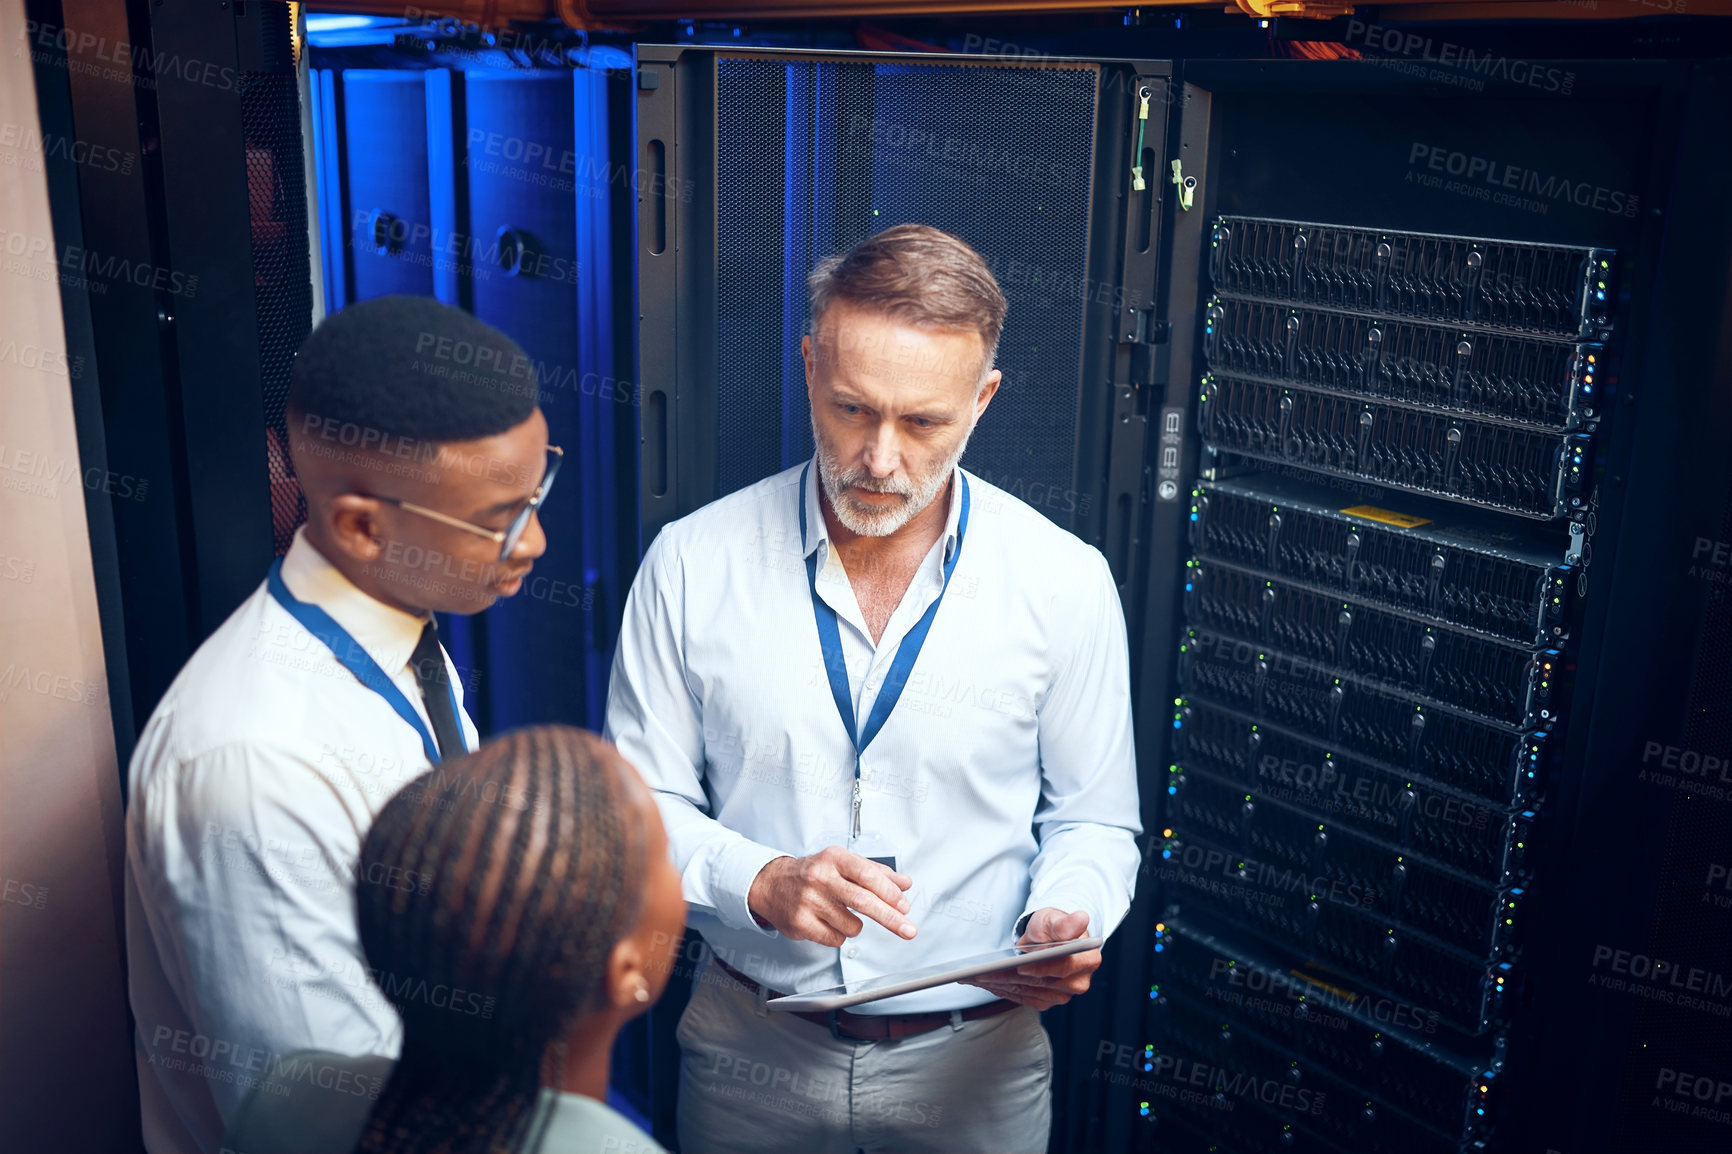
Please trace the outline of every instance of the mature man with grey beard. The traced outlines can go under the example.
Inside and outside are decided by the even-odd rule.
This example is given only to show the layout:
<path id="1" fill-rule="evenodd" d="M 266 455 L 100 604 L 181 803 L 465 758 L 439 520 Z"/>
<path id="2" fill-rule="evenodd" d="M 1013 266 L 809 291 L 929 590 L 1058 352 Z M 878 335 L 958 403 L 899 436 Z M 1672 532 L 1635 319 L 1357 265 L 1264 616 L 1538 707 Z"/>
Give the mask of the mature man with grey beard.
<path id="1" fill-rule="evenodd" d="M 910 224 L 880 232 L 811 274 L 811 332 L 802 340 L 816 458 L 721 499 L 665 528 L 648 549 L 630 595 L 610 688 L 607 733 L 657 792 L 693 924 L 715 952 L 680 1023 L 679 1139 L 685 1152 L 1045 1151 L 1050 1117 L 1051 1049 L 1038 1013 L 1087 989 L 1099 950 L 825 1014 L 770 1013 L 767 999 L 964 957 L 1006 945 L 1108 934 L 1126 914 L 1139 865 L 1125 622 L 1102 554 L 957 464 L 1001 380 L 993 362 L 1007 304 L 984 261 L 959 238 Z"/>

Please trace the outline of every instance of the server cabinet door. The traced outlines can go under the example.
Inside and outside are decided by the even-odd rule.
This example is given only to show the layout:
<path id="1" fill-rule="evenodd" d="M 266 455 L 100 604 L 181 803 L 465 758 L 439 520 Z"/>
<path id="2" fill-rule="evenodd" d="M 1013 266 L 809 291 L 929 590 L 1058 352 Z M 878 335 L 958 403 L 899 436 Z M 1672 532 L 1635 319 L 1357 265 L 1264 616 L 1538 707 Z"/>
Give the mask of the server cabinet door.
<path id="1" fill-rule="evenodd" d="M 647 46 L 639 48 L 639 158 L 648 194 L 640 196 L 640 313 L 656 322 L 640 333 L 640 368 L 646 382 L 643 531 L 650 538 L 667 520 L 806 458 L 813 448 L 799 340 L 807 328 L 806 276 L 818 261 L 892 225 L 918 221 L 961 236 L 983 255 L 1011 304 L 996 359 L 1004 385 L 971 439 L 964 466 L 1091 542 L 1107 545 L 1111 510 L 1121 511 L 1126 534 L 1135 515 L 1143 438 L 1112 436 L 1114 424 L 1141 430 L 1141 407 L 1115 408 L 1149 378 L 1148 362 L 1125 351 L 1158 336 L 1147 323 L 1159 253 L 1157 173 L 1131 174 L 1143 152 L 1159 156 L 1165 136 L 1167 67 L 1157 62 L 1013 61 L 898 54 L 692 50 Z M 1134 581 L 1134 557 L 1123 547 L 1107 550 L 1123 589 Z"/>
<path id="2" fill-rule="evenodd" d="M 347 258 L 345 303 L 391 294 L 433 295 L 434 235 L 429 207 L 426 88 L 424 71 L 351 70 L 336 74 L 341 90 L 340 148 L 346 181 L 342 251 L 332 244 L 326 259 Z"/>
<path id="3" fill-rule="evenodd" d="M 595 439 L 598 375 L 584 366 L 579 336 L 580 282 L 575 96 L 572 73 L 469 72 L 461 84 L 467 206 L 463 229 L 474 315 L 510 334 L 532 358 L 551 442 L 567 449 L 566 469 L 540 517 L 550 545 L 518 597 L 498 603 L 486 616 L 484 644 L 491 681 L 484 694 L 491 729 L 552 720 L 600 728 L 607 659 L 605 630 L 596 628 L 600 561 L 596 549 L 615 494 L 589 491 L 583 448 Z M 578 85 L 586 101 L 599 97 L 593 84 Z"/>

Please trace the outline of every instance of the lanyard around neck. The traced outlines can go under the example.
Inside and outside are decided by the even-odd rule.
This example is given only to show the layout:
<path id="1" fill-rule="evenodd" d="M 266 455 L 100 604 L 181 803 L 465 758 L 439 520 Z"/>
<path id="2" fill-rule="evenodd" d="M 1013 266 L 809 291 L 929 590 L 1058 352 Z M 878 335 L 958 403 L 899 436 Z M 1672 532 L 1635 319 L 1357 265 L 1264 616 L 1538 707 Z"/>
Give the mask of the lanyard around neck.
<path id="1" fill-rule="evenodd" d="M 322 608 L 294 597 L 281 577 L 282 559 L 278 558 L 270 568 L 267 584 L 271 596 L 313 636 L 327 645 L 334 657 L 364 685 L 381 696 L 419 735 L 430 763 L 436 765 L 441 761 L 436 742 L 423 721 L 401 690 L 356 640 Z M 461 718 L 463 713 L 456 703 L 454 692 L 447 684 L 447 692 L 451 694 L 454 715 Z"/>
<path id="2" fill-rule="evenodd" d="M 859 759 L 883 726 L 900 698 L 927 636 L 959 560 L 968 527 L 970 500 L 968 481 L 960 472 L 961 496 L 957 543 L 943 567 L 944 583 L 938 595 L 901 641 L 862 731 L 857 726 L 835 610 L 819 597 L 816 587 L 817 558 L 815 550 L 805 560 L 822 655 L 835 704 L 857 755 L 854 769 L 856 821 L 858 816 L 860 770 Z M 811 466 L 809 461 L 801 473 L 799 519 L 803 551 L 807 547 L 806 482 Z"/>

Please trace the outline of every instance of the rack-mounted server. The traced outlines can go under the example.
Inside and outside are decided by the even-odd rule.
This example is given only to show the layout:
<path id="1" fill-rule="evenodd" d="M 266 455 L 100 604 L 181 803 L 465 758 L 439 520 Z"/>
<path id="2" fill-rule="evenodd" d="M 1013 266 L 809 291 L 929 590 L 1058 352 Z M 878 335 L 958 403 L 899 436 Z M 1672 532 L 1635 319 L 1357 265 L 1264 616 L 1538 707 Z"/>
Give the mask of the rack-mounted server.
<path id="1" fill-rule="evenodd" d="M 1289 655 L 1288 662 L 1320 676 L 1333 672 L 1339 677 L 1371 679 L 1480 716 L 1518 726 L 1532 725 L 1549 710 L 1558 650 L 1534 649 L 1444 624 L 1321 593 L 1225 563 L 1198 563 L 1188 569 L 1185 600 L 1189 619 L 1221 648 L 1231 645 L 1233 657 L 1264 647 Z"/>
<path id="2" fill-rule="evenodd" d="M 1196 795 L 1203 780 L 1222 783 L 1231 795 L 1219 799 L 1217 829 L 1252 839 L 1238 843 L 1246 851 L 1277 852 L 1264 841 L 1274 835 L 1262 831 L 1259 801 L 1309 814 L 1311 825 L 1301 829 L 1286 857 L 1328 859 L 1343 836 L 1368 840 L 1397 855 L 1412 855 L 1489 884 L 1515 884 L 1531 874 L 1527 850 L 1539 801 L 1532 767 L 1545 747 L 1541 733 L 1529 733 L 1495 772 L 1475 776 L 1470 782 L 1445 785 L 1383 763 L 1342 753 L 1326 744 L 1199 698 L 1180 698 L 1176 717 L 1182 723 L 1175 735 L 1175 763 L 1169 774 L 1170 816 L 1182 820 L 1187 808 L 1205 805 Z"/>
<path id="3" fill-rule="evenodd" d="M 1235 1103 L 1227 1091 L 1147 1106 L 1178 1118 L 1178 1129 L 1243 1150 L 1454 1151 L 1486 1148 L 1485 1094 L 1500 1068 L 1521 966 L 1542 806 L 1543 764 L 1562 727 L 1560 683 L 1571 658 L 1571 607 L 1584 591 L 1595 516 L 1590 449 L 1609 364 L 1610 250 L 1225 216 L 1211 228 L 1196 415 L 1206 457 L 1192 496 L 1161 862 L 1166 907 L 1146 1064 L 1201 1063 L 1223 1087 L 1268 1079 L 1332 1098 L 1337 1108 L 1307 1111 L 1285 1096 Z M 1408 1016 L 1343 1047 L 1291 1006 L 1233 995 L 1217 979 L 1238 973 L 1305 974 L 1309 992 L 1405 1008 Z M 1371 1043 L 1421 1063 L 1429 1090 L 1386 1083 Z"/>
<path id="4" fill-rule="evenodd" d="M 1264 461 L 1460 501 L 1543 520 L 1554 520 L 1581 503 L 1587 438 L 1580 433 L 1529 430 L 1440 413 L 1397 402 L 1370 402 L 1309 388 L 1212 374 L 1204 378 L 1198 407 L 1204 440 L 1219 448 Z"/>
<path id="5" fill-rule="evenodd" d="M 1427 319 L 1581 339 L 1602 340 L 1609 334 L 1613 252 L 1607 250 L 1264 219 L 1222 217 L 1211 236 L 1210 273 L 1215 292 L 1365 311 L 1381 317 Z"/>
<path id="6" fill-rule="evenodd" d="M 1186 635 L 1179 657 L 1179 685 L 1188 693 L 1220 706 L 1242 711 L 1262 722 L 1305 734 L 1329 748 L 1361 756 L 1453 788 L 1488 794 L 1515 771 L 1519 778 L 1523 761 L 1536 762 L 1549 734 L 1547 730 L 1529 730 L 1487 721 L 1468 713 L 1424 701 L 1410 691 L 1396 690 L 1374 680 L 1335 675 L 1327 668 L 1226 639 L 1209 639 L 1191 629 Z M 1182 706 L 1178 719 L 1181 730 L 1185 714 Z"/>
<path id="7" fill-rule="evenodd" d="M 1487 518 L 1430 511 L 1424 516 L 1408 515 L 1354 501 L 1344 506 L 1342 490 L 1278 475 L 1252 475 L 1200 481 L 1193 496 L 1191 543 L 1197 559 L 1231 562 L 1329 594 L 1352 598 L 1525 644 L 1540 644 L 1562 635 L 1565 602 L 1578 581 L 1586 519 L 1565 548 L 1553 550 Z"/>
<path id="8" fill-rule="evenodd" d="M 1397 320 L 1368 313 L 1273 303 L 1250 298 L 1217 296 L 1208 307 L 1204 347 L 1210 363 L 1222 372 L 1244 378 L 1295 385 L 1352 396 L 1373 397 L 1499 420 L 1531 428 L 1574 429 L 1595 416 L 1596 378 L 1604 379 L 1602 342 L 1530 334 L 1469 329 L 1419 321 Z"/>
<path id="9" fill-rule="evenodd" d="M 1146 1099 L 1140 1108 L 1177 1124 L 1163 1134 L 1163 1150 L 1231 1150 L 1248 1154 L 1346 1149 L 1389 1154 L 1456 1151 L 1487 1136 L 1486 1110 L 1497 1088 L 1497 1071 L 1452 1047 L 1433 1012 L 1393 998 L 1346 989 L 1333 976 L 1314 967 L 1296 967 L 1242 942 L 1227 940 L 1188 922 L 1174 920 L 1159 924 L 1155 982 L 1150 986 L 1151 1017 L 1162 1039 L 1146 1046 L 1141 1057 Z"/>

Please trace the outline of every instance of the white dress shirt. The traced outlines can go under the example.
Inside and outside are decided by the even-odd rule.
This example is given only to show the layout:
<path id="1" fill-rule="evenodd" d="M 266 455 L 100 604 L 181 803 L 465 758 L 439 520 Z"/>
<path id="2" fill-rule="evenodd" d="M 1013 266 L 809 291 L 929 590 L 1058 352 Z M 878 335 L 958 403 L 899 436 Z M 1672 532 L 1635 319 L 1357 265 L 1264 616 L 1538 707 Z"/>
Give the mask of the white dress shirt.
<path id="1" fill-rule="evenodd" d="M 970 474 L 971 511 L 955 572 L 899 702 L 861 759 L 863 852 L 893 852 L 899 871 L 911 876 L 916 939 L 907 942 L 872 922 L 839 949 L 789 940 L 757 926 L 746 905 L 750 884 L 767 861 L 847 842 L 855 756 L 823 666 L 804 557 L 817 551 L 817 592 L 836 611 L 856 716 L 862 728 L 904 636 L 940 592 L 944 562 L 957 546 L 961 482 L 952 481 L 948 524 L 874 644 L 820 511 L 815 464 L 802 490 L 798 466 L 730 495 L 664 528 L 647 551 L 630 593 L 610 685 L 606 733 L 656 791 L 694 926 L 727 963 L 773 990 L 803 992 L 1008 946 L 1020 915 L 1044 907 L 1087 911 L 1093 934 L 1109 933 L 1128 911 L 1139 861 L 1138 816 L 1124 620 L 1113 580 L 1102 554 L 1012 496 Z M 984 989 L 953 984 L 860 1006 L 861 1013 L 900 1013 L 956 1009 L 993 1000 Z M 802 549 L 798 506 L 806 507 L 807 541 Z"/>
<path id="2" fill-rule="evenodd" d="M 280 1056 L 306 1048 L 396 1056 L 402 1027 L 394 1010 L 369 977 L 356 928 L 355 869 L 362 841 L 375 815 L 396 791 L 429 768 L 421 737 L 381 696 L 358 681 L 323 642 L 306 631 L 262 585 L 198 648 L 153 712 L 131 761 L 125 878 L 129 981 L 146 1148 L 153 1154 L 218 1151 L 225 1124 L 252 1085 L 271 1075 Z M 390 676 L 431 729 L 409 658 L 426 622 L 363 594 L 308 543 L 302 530 L 283 559 L 282 579 L 293 596 L 324 609 Z M 477 743 L 474 728 L 459 704 L 467 745 Z M 461 682 L 447 657 L 448 672 L 461 704 Z"/>

